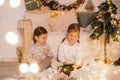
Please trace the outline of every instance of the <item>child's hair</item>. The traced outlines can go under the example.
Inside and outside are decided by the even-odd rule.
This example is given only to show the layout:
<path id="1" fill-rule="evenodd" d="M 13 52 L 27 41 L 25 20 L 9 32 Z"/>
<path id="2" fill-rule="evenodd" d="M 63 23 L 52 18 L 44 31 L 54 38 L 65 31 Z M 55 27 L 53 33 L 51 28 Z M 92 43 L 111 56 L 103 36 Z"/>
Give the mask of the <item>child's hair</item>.
<path id="1" fill-rule="evenodd" d="M 80 35 L 80 27 L 78 23 L 73 23 L 71 24 L 70 24 L 67 30 L 67 34 L 66 37 L 68 34 L 68 33 L 73 32 L 77 32 L 78 34 L 78 39 L 80 37 L 79 33 Z M 64 42 L 64 41 L 66 38 L 67 37 L 64 38 L 63 38 L 62 42 Z M 80 40 L 76 41 L 79 42 L 79 41 Z"/>
<path id="2" fill-rule="evenodd" d="M 34 43 L 36 43 L 36 41 L 35 36 L 39 36 L 43 34 L 47 34 L 48 33 L 46 29 L 42 26 L 38 26 L 34 31 L 33 38 Z"/>

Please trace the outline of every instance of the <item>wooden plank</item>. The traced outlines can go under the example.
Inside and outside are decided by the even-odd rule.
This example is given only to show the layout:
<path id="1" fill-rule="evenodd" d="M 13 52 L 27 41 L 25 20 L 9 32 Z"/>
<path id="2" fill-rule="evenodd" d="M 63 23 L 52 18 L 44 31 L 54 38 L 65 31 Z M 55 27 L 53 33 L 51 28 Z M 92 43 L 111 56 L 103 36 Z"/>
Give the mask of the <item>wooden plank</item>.
<path id="1" fill-rule="evenodd" d="M 24 29 L 24 53 L 22 57 L 23 57 L 23 61 L 26 61 L 26 59 L 28 52 L 28 46 L 29 48 L 32 44 L 32 21 L 28 19 L 29 20 L 23 20 L 23 23 L 24 27 L 23 25 Z"/>

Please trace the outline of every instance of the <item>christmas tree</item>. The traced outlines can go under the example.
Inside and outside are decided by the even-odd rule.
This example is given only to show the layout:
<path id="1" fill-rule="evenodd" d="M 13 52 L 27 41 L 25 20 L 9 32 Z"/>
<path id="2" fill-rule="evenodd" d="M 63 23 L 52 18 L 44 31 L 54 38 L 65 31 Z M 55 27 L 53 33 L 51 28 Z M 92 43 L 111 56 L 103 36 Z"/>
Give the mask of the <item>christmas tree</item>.
<path id="1" fill-rule="evenodd" d="M 99 9 L 97 13 L 96 11 L 96 18 L 93 22 L 92 20 L 91 26 L 92 24 L 92 29 L 94 30 L 92 34 L 91 33 L 90 38 L 94 40 L 95 39 L 99 39 L 100 36 L 104 34 L 105 35 L 104 46 L 104 59 L 105 63 L 107 62 L 106 55 L 106 44 L 110 42 L 111 38 L 113 41 L 118 41 L 118 37 L 120 36 L 120 31 L 118 25 L 118 20 L 117 20 L 115 15 L 117 14 L 116 9 L 117 11 L 117 8 L 115 4 L 112 4 L 114 3 L 110 0 L 106 0 L 105 2 L 101 3 L 98 7 Z"/>

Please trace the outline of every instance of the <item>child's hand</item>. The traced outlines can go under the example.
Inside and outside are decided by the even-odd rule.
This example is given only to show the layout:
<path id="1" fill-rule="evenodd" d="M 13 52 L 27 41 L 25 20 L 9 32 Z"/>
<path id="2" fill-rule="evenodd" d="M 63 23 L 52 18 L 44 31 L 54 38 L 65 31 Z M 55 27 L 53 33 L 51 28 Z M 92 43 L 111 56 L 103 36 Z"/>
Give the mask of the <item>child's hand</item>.
<path id="1" fill-rule="evenodd" d="M 48 55 L 49 51 L 48 49 L 44 49 L 43 52 L 44 54 Z"/>
<path id="2" fill-rule="evenodd" d="M 42 61 L 39 57 L 37 60 L 39 64 L 43 62 Z"/>
<path id="3" fill-rule="evenodd" d="M 78 67 L 80 67 L 76 64 L 73 65 L 74 70 L 77 70 Z"/>

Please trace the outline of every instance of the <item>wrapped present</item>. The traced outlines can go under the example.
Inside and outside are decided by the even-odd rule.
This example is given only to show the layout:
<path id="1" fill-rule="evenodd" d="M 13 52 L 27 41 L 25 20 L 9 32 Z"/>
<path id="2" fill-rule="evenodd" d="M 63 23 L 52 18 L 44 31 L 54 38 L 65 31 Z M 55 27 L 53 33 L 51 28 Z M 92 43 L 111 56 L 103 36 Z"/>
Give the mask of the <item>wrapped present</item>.
<path id="1" fill-rule="evenodd" d="M 120 66 L 120 58 L 117 59 L 119 60 L 116 60 L 113 64 L 116 66 Z"/>
<path id="2" fill-rule="evenodd" d="M 40 9 L 42 5 L 42 4 L 41 0 L 23 0 L 25 1 L 25 5 L 27 10 L 31 10 Z"/>
<path id="3" fill-rule="evenodd" d="M 59 67 L 61 67 L 60 74 L 61 72 L 69 76 L 72 70 L 73 71 L 74 70 L 73 65 L 74 64 L 64 64 L 64 65 Z"/>

